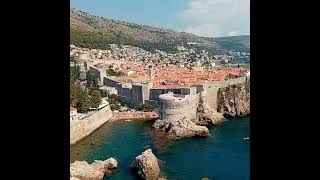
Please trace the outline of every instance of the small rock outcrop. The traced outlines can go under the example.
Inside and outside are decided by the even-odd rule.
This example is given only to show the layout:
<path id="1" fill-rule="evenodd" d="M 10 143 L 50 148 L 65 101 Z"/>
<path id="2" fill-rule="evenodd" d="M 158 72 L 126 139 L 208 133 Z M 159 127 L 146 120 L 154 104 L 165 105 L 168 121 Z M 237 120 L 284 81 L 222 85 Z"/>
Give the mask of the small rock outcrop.
<path id="1" fill-rule="evenodd" d="M 70 180 L 102 180 L 104 176 L 105 175 L 109 176 L 110 175 L 118 168 L 118 164 L 116 160 L 114 158 L 110 158 L 104 161 L 98 160 L 96 160 L 91 164 L 89 164 L 85 161 L 76 161 L 70 165 Z"/>
<path id="2" fill-rule="evenodd" d="M 227 87 L 221 88 L 218 91 L 217 100 L 218 106 L 217 111 L 224 114 L 226 116 L 236 117 L 237 116 L 244 116 L 250 114 L 250 80 L 248 80 L 242 83 L 232 85 Z"/>
<path id="3" fill-rule="evenodd" d="M 162 120 L 160 119 L 155 121 L 154 125 L 153 123 L 153 128 L 156 130 L 162 131 L 166 133 L 167 133 L 169 139 L 178 139 L 187 137 L 198 136 L 209 136 L 210 134 L 208 128 L 204 126 L 200 126 L 196 124 L 192 121 L 185 118 L 181 119 L 173 120 Z"/>
<path id="4" fill-rule="evenodd" d="M 99 160 L 95 160 L 91 165 L 93 168 L 99 171 L 104 173 L 105 175 L 109 176 L 117 169 L 118 165 L 117 161 L 113 158 L 110 158 L 104 161 Z"/>
<path id="5" fill-rule="evenodd" d="M 83 180 L 99 180 L 103 179 L 104 175 L 104 173 L 95 169 L 85 161 L 76 161 L 70 165 L 70 177 L 74 177 Z"/>
<path id="6" fill-rule="evenodd" d="M 146 149 L 141 155 L 137 156 L 135 160 L 132 162 L 131 167 L 135 174 L 141 178 L 147 180 L 157 180 L 160 173 L 160 169 L 158 164 L 158 160 L 152 152 L 152 150 L 150 149 Z"/>

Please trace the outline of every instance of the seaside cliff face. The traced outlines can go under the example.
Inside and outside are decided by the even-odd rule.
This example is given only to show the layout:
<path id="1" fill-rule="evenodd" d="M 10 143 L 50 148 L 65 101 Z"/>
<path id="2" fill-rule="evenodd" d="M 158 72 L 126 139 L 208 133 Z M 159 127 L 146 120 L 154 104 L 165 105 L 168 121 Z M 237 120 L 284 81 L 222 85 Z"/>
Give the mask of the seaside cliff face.
<path id="1" fill-rule="evenodd" d="M 244 116 L 250 114 L 250 80 L 249 80 L 242 83 L 236 84 L 226 87 L 220 88 L 218 91 L 217 98 L 217 102 L 218 106 L 217 110 L 219 113 L 223 113 L 226 116 L 236 117 L 237 116 Z"/>

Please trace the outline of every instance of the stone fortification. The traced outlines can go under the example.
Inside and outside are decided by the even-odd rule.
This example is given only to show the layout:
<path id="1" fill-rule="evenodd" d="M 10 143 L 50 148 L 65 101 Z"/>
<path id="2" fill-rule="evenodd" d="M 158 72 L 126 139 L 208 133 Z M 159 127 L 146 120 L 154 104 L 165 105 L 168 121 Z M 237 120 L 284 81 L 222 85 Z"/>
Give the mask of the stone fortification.
<path id="1" fill-rule="evenodd" d="M 160 118 L 164 120 L 173 119 L 183 119 L 181 118 L 195 119 L 197 115 L 197 108 L 199 101 L 200 97 L 199 93 L 195 94 L 185 95 L 173 94 L 172 92 L 168 92 L 170 93 L 160 95 L 159 98 L 161 110 L 160 108 Z"/>
<path id="2" fill-rule="evenodd" d="M 102 125 L 111 119 L 113 115 L 109 105 L 107 105 L 101 109 L 88 113 L 86 117 L 80 118 L 75 118 L 70 120 L 70 144 L 74 144 L 84 138 L 90 134 Z"/>
<path id="3" fill-rule="evenodd" d="M 132 83 L 128 82 L 128 83 L 116 81 L 110 77 L 106 78 L 104 78 L 104 84 L 109 87 L 114 87 L 117 91 L 118 94 L 117 95 L 132 106 L 134 106 L 138 104 L 139 103 L 144 103 L 145 101 L 150 99 L 150 89 L 152 85 L 153 84 L 148 83 L 144 84 L 136 83 Z"/>
<path id="4" fill-rule="evenodd" d="M 246 78 L 241 77 L 241 78 L 232 79 L 225 81 L 215 81 L 207 82 L 203 85 L 194 86 L 190 88 L 190 94 L 185 95 L 179 94 L 175 94 L 171 92 L 164 94 L 159 95 L 160 113 L 160 119 L 166 120 L 171 119 L 180 119 L 185 118 L 193 120 L 197 120 L 198 116 L 199 108 L 203 114 L 207 112 L 213 114 L 212 118 L 215 117 L 220 120 L 221 116 L 217 111 L 219 105 L 218 96 L 219 89 L 221 89 L 237 84 L 241 83 L 246 81 Z M 238 94 L 234 93 L 233 95 L 235 96 Z M 201 105 L 201 107 L 198 106 Z"/>
<path id="5" fill-rule="evenodd" d="M 250 113 L 250 85 L 248 78 L 238 78 L 225 81 L 218 81 L 208 82 L 203 85 L 196 86 L 197 91 L 192 91 L 196 94 L 181 95 L 170 92 L 159 96 L 160 110 L 160 120 L 157 120 L 153 126 L 157 130 L 165 131 L 170 138 L 179 138 L 195 136 L 208 136 L 210 131 L 204 126 L 210 126 L 215 125 L 224 121 L 224 115 L 237 116 L 245 115 Z"/>

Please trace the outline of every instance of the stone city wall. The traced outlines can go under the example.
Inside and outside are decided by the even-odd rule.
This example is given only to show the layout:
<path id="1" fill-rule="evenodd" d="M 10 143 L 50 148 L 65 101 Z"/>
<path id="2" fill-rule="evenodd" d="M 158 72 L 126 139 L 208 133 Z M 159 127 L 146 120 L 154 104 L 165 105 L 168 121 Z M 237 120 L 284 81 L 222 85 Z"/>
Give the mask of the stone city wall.
<path id="1" fill-rule="evenodd" d="M 99 69 L 93 66 L 90 66 L 89 69 L 89 73 L 95 76 L 101 85 L 102 84 L 103 84 L 104 79 L 106 76 L 106 71 L 102 69 Z"/>
<path id="2" fill-rule="evenodd" d="M 89 112 L 87 116 L 81 119 L 77 118 L 70 120 L 70 144 L 74 144 L 82 139 L 86 137 L 105 123 L 111 119 L 113 115 L 109 105 L 101 109 L 95 111 Z"/>
<path id="3" fill-rule="evenodd" d="M 204 106 L 208 107 L 210 109 L 217 111 L 218 106 L 217 103 L 217 97 L 218 91 L 221 87 L 222 88 L 235 84 L 238 84 L 246 81 L 246 77 L 239 77 L 241 78 L 237 78 L 224 81 L 214 81 L 206 82 L 203 86 L 203 90 L 201 98 L 202 98 Z"/>
<path id="4" fill-rule="evenodd" d="M 118 93 L 117 95 L 124 100 L 131 103 L 129 104 L 132 106 L 134 106 L 138 104 L 138 103 L 145 102 L 145 100 L 149 100 L 150 98 L 150 92 L 151 84 L 138 84 L 124 83 L 116 81 L 110 78 L 104 78 L 104 84 L 107 86 L 111 87 L 115 87 Z"/>
<path id="5" fill-rule="evenodd" d="M 205 106 L 212 110 L 217 111 L 218 106 L 217 103 L 217 97 L 219 89 L 229 86 L 233 84 L 238 84 L 246 81 L 246 77 L 240 77 L 242 78 L 233 79 L 225 81 L 216 81 L 208 82 L 203 85 L 199 85 L 191 87 L 190 90 L 191 93 L 188 95 L 184 95 L 171 93 L 163 94 L 159 96 L 160 111 L 160 119 L 181 119 L 185 117 L 191 119 L 197 118 L 197 112 L 200 100 L 202 101 L 204 106 Z"/>

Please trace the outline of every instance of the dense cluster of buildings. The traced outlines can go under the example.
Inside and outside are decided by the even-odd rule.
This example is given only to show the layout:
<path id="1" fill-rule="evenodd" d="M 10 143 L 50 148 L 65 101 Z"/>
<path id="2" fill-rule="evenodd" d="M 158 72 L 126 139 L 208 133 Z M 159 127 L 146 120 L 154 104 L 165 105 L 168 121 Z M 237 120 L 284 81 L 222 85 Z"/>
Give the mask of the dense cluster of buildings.
<path id="1" fill-rule="evenodd" d="M 151 63 L 155 65 L 164 64 L 168 66 L 177 67 L 184 67 L 191 68 L 197 66 L 202 66 L 207 68 L 218 67 L 222 65 L 228 64 L 232 59 L 234 55 L 216 55 L 210 56 L 207 51 L 203 50 L 201 52 L 197 52 L 192 49 L 188 49 L 182 46 L 177 46 L 177 53 L 171 54 L 163 51 L 157 50 L 153 53 L 144 50 L 140 48 L 127 45 L 121 45 L 111 44 L 110 49 L 106 50 L 89 49 L 85 48 L 79 48 L 72 45 L 69 47 L 71 48 L 70 55 L 71 59 L 77 58 L 91 60 L 86 63 L 100 62 L 104 62 L 105 60 L 119 62 L 128 61 L 126 62 L 143 63 Z"/>
<path id="2" fill-rule="evenodd" d="M 196 59 L 192 65 L 186 66 L 188 54 L 193 52 L 182 47 L 179 47 L 180 52 L 175 54 L 170 54 L 160 51 L 153 53 L 147 52 L 142 49 L 130 46 L 120 46 L 113 44 L 110 50 L 101 50 L 78 48 L 74 46 L 70 46 L 70 65 L 80 67 L 80 80 L 85 81 L 87 73 L 89 73 L 97 78 L 101 90 L 108 94 L 116 94 L 132 104 L 136 104 L 147 100 L 156 104 L 160 95 L 169 92 L 173 92 L 176 94 L 187 94 L 195 89 L 201 89 L 201 86 L 213 81 L 222 81 L 239 77 L 245 77 L 249 75 L 249 69 L 240 67 L 227 67 L 223 66 L 217 67 L 209 66 L 204 66 L 202 62 L 208 59 L 208 53 L 204 51 L 194 57 Z M 119 74 L 116 76 L 111 76 L 107 73 L 111 69 Z"/>

